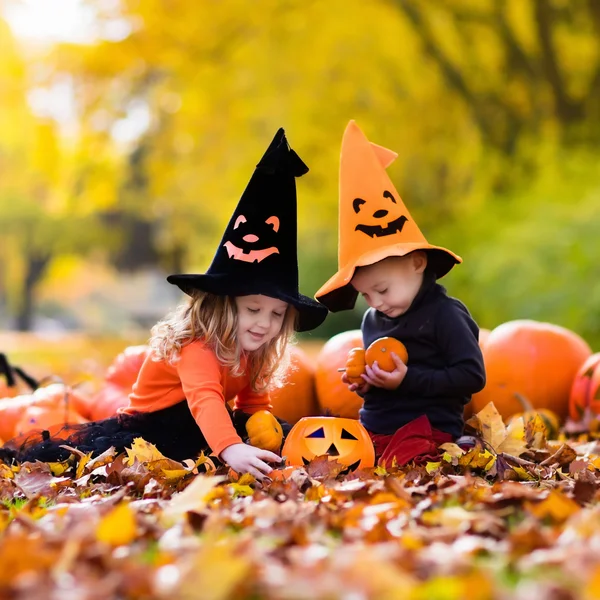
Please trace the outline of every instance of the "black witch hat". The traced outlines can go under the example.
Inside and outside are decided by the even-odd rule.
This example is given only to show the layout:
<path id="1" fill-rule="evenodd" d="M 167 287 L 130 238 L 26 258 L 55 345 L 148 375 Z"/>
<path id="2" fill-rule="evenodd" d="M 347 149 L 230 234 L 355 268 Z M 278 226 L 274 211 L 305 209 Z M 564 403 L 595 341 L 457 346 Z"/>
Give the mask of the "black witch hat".
<path id="1" fill-rule="evenodd" d="M 308 172 L 308 168 L 289 145 L 283 129 L 279 129 L 253 174 L 226 229 L 211 265 L 205 274 L 181 274 L 169 276 L 166 280 L 190 295 L 195 289 L 219 295 L 238 296 L 260 294 L 280 299 L 294 306 L 299 312 L 298 332 L 312 330 L 323 322 L 327 314 L 325 307 L 314 300 L 299 293 L 298 286 L 297 242 L 297 202 L 295 178 Z"/>

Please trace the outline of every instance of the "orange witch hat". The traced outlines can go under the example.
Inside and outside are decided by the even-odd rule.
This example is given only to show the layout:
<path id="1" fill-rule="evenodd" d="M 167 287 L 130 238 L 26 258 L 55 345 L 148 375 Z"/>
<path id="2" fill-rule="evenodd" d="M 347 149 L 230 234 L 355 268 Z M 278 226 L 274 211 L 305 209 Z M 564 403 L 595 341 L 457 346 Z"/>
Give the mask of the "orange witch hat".
<path id="1" fill-rule="evenodd" d="M 352 119 L 348 125 L 343 136 L 340 163 L 338 272 L 321 287 L 315 297 L 330 310 L 334 312 L 353 308 L 358 294 L 350 284 L 357 267 L 373 264 L 390 256 L 403 256 L 415 250 L 426 250 L 428 255 L 428 268 L 435 272 L 437 278 L 441 278 L 456 264 L 462 262 L 461 258 L 447 249 L 429 244 L 410 214 L 396 190 L 385 169 L 397 158 L 397 153 L 370 142 Z"/>

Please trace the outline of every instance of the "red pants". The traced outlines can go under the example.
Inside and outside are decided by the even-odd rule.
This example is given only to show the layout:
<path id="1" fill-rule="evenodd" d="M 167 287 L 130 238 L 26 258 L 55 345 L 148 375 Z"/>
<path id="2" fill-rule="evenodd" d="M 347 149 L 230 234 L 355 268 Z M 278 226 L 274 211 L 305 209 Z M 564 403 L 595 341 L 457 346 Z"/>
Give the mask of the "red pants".
<path id="1" fill-rule="evenodd" d="M 453 437 L 449 434 L 433 428 L 427 417 L 423 415 L 401 427 L 393 434 L 389 435 L 369 433 L 374 446 L 376 458 L 378 458 L 378 465 L 391 468 L 394 458 L 398 466 L 403 466 L 412 461 L 421 465 L 427 462 L 439 460 L 438 446 L 444 443 L 453 441 Z"/>

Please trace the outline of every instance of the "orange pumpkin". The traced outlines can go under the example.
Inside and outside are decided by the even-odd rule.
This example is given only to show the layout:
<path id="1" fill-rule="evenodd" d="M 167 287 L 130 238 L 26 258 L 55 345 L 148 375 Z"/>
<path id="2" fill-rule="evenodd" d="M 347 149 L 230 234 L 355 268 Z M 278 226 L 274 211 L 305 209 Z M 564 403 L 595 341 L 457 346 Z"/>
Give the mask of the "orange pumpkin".
<path id="1" fill-rule="evenodd" d="M 328 417 L 307 417 L 300 420 L 292 429 L 286 439 L 282 452 L 288 466 L 302 466 L 309 463 L 314 457 L 327 455 L 330 460 L 334 459 L 352 469 L 359 467 L 373 467 L 375 458 L 373 445 L 367 432 L 357 420 L 351 419 Z"/>
<path id="2" fill-rule="evenodd" d="M 356 347 L 363 347 L 362 335 L 360 330 L 351 330 L 335 335 L 326 342 L 317 356 L 316 381 L 317 398 L 322 411 L 335 416 L 358 419 L 358 412 L 362 404 L 362 398 L 355 393 L 348 390 L 347 384 L 343 383 L 339 370 L 345 367 L 349 351 Z"/>
<path id="3" fill-rule="evenodd" d="M 473 396 L 473 412 L 478 413 L 491 400 L 505 420 L 522 410 L 515 393 L 527 397 L 534 408 L 548 408 L 564 419 L 568 413 L 569 394 L 574 377 L 581 365 L 591 355 L 591 349 L 583 339 L 572 331 L 556 325 L 528 320 L 518 320 L 502 324 L 491 332 L 484 346 L 483 351 L 487 381 L 485 389 Z"/>
<path id="4" fill-rule="evenodd" d="M 15 427 L 15 435 L 21 435 L 34 430 L 38 430 L 49 429 L 56 425 L 77 424 L 81 424 L 88 421 L 72 409 L 66 409 L 60 406 L 48 406 L 30 405 L 23 410 L 20 418 Z"/>
<path id="5" fill-rule="evenodd" d="M 350 350 L 346 364 L 345 369 L 347 380 L 351 383 L 362 384 L 365 380 L 360 376 L 365 373 L 365 368 L 366 364 L 365 357 L 365 352 L 364 348 L 357 347 Z"/>
<path id="6" fill-rule="evenodd" d="M 128 400 L 129 392 L 122 387 L 114 384 L 106 383 L 94 396 L 92 400 L 92 405 L 90 419 L 96 421 L 112 417 L 116 415 L 118 409 L 128 405 Z"/>
<path id="7" fill-rule="evenodd" d="M 260 410 L 251 415 L 246 424 L 246 429 L 249 439 L 249 443 L 253 446 L 276 453 L 280 451 L 283 438 L 283 433 L 281 425 L 273 415 L 272 413 L 266 410 Z"/>
<path id="8" fill-rule="evenodd" d="M 375 361 L 382 370 L 390 372 L 395 371 L 396 366 L 391 355 L 394 352 L 406 365 L 408 361 L 408 354 L 406 348 L 403 343 L 396 339 L 391 337 L 382 337 L 371 343 L 367 349 L 365 355 L 366 363 L 371 367 Z"/>
<path id="9" fill-rule="evenodd" d="M 570 393 L 569 404 L 569 414 L 571 419 L 575 421 L 580 421 L 586 416 L 586 412 L 590 412 L 589 416 L 600 415 L 600 353 L 595 353 L 588 358 L 582 365 L 574 378 Z"/>
<path id="10" fill-rule="evenodd" d="M 87 420 L 90 416 L 92 407 L 92 402 L 91 398 L 75 389 L 62 383 L 54 383 L 38 388 L 33 394 L 35 400 L 34 404 L 38 405 L 64 407 L 66 404 L 70 410 L 77 412 Z"/>
<path id="11" fill-rule="evenodd" d="M 39 388 L 33 393 L 0 400 L 0 438 L 7 440 L 18 434 L 17 425 L 21 420 L 23 414 L 29 407 L 34 406 L 42 407 L 46 409 L 53 409 L 62 410 L 64 416 L 65 410 L 80 414 L 79 407 L 89 404 L 89 400 L 84 395 L 61 383 L 55 383 Z"/>
<path id="12" fill-rule="evenodd" d="M 148 345 L 138 345 L 128 347 L 115 358 L 108 369 L 105 378 L 107 382 L 124 388 L 129 393 L 137 379 L 141 367 L 149 351 Z"/>
<path id="13" fill-rule="evenodd" d="M 291 346 L 290 366 L 287 371 L 284 385 L 273 390 L 270 395 L 273 414 L 291 424 L 295 423 L 303 417 L 318 414 L 319 410 L 316 396 L 315 383 L 315 368 L 305 352 L 297 346 Z"/>
<path id="14" fill-rule="evenodd" d="M 478 342 L 481 349 L 483 350 L 484 347 L 490 334 L 491 334 L 491 329 L 481 328 L 479 330 L 479 338 Z"/>
<path id="15" fill-rule="evenodd" d="M 26 408 L 34 404 L 35 400 L 31 394 L 27 394 L 9 398 L 0 399 L 0 437 L 5 440 L 9 440 L 14 437 L 17 424 L 20 420 L 23 412 Z"/>
<path id="16" fill-rule="evenodd" d="M 479 328 L 479 338 L 478 342 L 480 347 L 483 351 L 484 346 L 491 332 L 491 330 L 484 328 Z M 473 403 L 472 401 L 464 406 L 463 417 L 465 421 L 466 421 L 473 416 Z"/>

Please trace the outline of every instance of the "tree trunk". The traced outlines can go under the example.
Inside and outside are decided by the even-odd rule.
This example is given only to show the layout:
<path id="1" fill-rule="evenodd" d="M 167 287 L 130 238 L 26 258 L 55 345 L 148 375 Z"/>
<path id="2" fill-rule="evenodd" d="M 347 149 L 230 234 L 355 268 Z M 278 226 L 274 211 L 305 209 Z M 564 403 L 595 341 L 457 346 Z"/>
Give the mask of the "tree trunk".
<path id="1" fill-rule="evenodd" d="M 27 269 L 22 294 L 22 298 L 16 318 L 17 331 L 29 331 L 32 329 L 35 301 L 35 292 L 38 285 L 44 274 L 51 257 L 50 253 L 42 255 L 29 255 L 27 258 Z"/>

